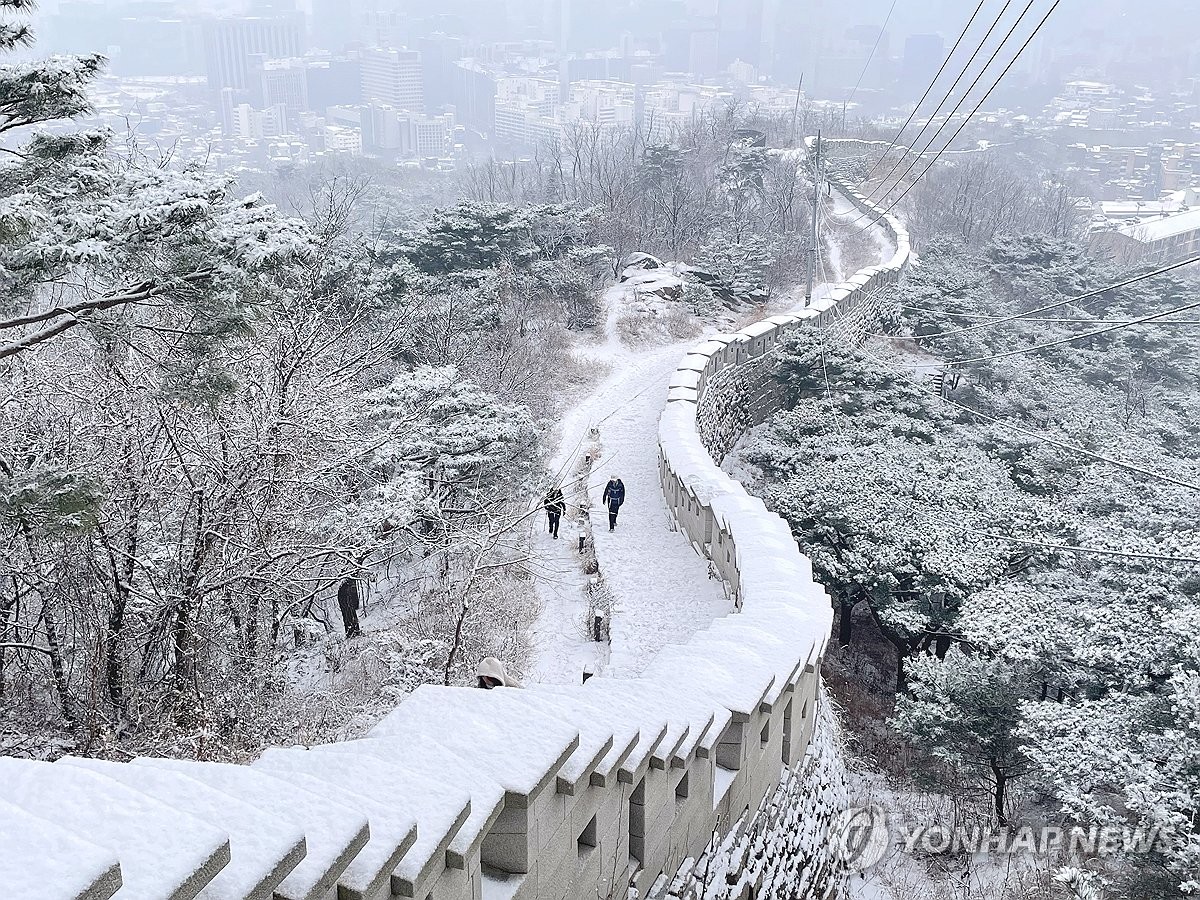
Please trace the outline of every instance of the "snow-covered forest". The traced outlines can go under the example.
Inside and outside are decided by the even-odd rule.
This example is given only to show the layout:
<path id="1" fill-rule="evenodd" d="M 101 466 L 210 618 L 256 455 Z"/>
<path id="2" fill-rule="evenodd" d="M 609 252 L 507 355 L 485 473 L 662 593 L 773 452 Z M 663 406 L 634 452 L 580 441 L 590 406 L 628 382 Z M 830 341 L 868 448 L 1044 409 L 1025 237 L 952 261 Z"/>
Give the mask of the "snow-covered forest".
<path id="1" fill-rule="evenodd" d="M 95 57 L 14 64 L 4 68 L 0 127 L 16 148 L 3 159 L 3 279 L 0 511 L 6 562 L 0 589 L 0 732 L 6 752 L 22 754 L 159 752 L 236 759 L 274 742 L 354 733 L 423 681 L 464 683 L 481 657 L 495 654 L 521 672 L 538 601 L 528 543 L 557 412 L 600 365 L 573 356 L 570 347 L 599 322 L 604 288 L 632 251 L 688 262 L 639 276 L 641 302 L 623 316 L 620 333 L 634 341 L 691 338 L 708 317 L 749 309 L 798 279 L 810 218 L 802 154 L 784 149 L 792 124 L 731 105 L 658 144 L 636 131 L 579 129 L 560 152 L 513 165 L 480 164 L 463 177 L 460 200 L 417 221 L 361 171 L 323 172 L 251 193 L 234 178 L 178 163 L 134 141 L 70 124 L 89 111 L 89 85 L 105 64 Z M 349 578 L 361 612 L 344 618 L 336 598 Z M 30 33 L 13 24 L 0 34 L 9 50 L 29 44 Z M 6 12 L 26 9 L 25 0 L 3 0 Z"/>
<path id="2" fill-rule="evenodd" d="M 1199 864 L 1193 819 L 1200 795 L 1197 754 L 1196 566 L 1200 551 L 1191 522 L 1196 518 L 1197 339 L 1187 320 L 1196 282 L 1177 271 L 1110 290 L 1136 273 L 1098 262 L 1069 240 L 1036 231 L 972 241 L 951 235 L 929 239 L 900 293 L 900 308 L 864 346 L 802 340 L 783 350 L 778 371 L 793 404 L 741 446 L 740 462 L 757 470 L 765 498 L 784 516 L 837 604 L 841 653 L 830 653 L 843 701 L 864 732 L 862 747 L 885 771 L 958 798 L 960 821 L 1023 821 L 1036 813 L 1067 822 L 1157 825 L 1168 835 L 1165 854 L 1126 859 L 1133 871 L 1117 872 L 1119 897 L 1165 897 L 1189 887 Z M 1170 312 L 1142 329 L 1113 326 Z"/>

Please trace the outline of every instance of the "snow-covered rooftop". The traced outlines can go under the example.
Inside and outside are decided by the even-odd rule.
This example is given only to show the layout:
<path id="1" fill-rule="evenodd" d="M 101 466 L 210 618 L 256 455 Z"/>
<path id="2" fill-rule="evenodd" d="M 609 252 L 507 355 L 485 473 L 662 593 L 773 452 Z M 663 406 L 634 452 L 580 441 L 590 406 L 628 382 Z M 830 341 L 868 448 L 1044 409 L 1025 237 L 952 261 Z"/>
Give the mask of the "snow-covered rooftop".
<path id="1" fill-rule="evenodd" d="M 1140 222 L 1124 225 L 1118 230 L 1123 234 L 1146 243 L 1163 240 L 1200 229 L 1200 208 L 1198 208 L 1167 215 L 1144 219 Z"/>

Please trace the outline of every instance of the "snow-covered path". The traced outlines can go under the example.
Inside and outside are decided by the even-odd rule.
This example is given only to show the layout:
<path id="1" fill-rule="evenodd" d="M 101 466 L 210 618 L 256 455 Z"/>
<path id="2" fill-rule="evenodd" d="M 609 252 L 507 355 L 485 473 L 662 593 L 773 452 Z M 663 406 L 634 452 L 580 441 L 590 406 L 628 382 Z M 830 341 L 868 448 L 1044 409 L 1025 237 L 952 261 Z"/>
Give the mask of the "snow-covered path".
<path id="1" fill-rule="evenodd" d="M 614 602 L 609 649 L 590 642 L 586 633 L 585 580 L 576 557 L 576 532 L 565 517 L 560 541 L 550 540 L 539 517 L 534 536 L 541 612 L 534 626 L 527 679 L 563 683 L 578 681 L 585 667 L 608 674 L 637 675 L 663 645 L 680 642 L 732 609 L 721 580 L 709 577 L 709 566 L 681 532 L 672 530 L 659 480 L 657 432 L 669 381 L 684 354 L 702 340 L 697 338 L 642 350 L 627 348 L 619 339 L 615 323 L 622 312 L 625 290 L 616 285 L 607 294 L 608 316 L 603 344 L 579 348 L 580 355 L 608 362 L 612 369 L 593 391 L 573 405 L 560 422 L 558 450 L 548 468 L 566 479 L 588 443 L 590 428 L 598 429 L 601 452 L 588 484 L 594 540 L 602 572 Z M 615 473 L 626 483 L 626 497 L 616 531 L 609 533 L 601 495 L 609 476 Z M 781 299 L 781 309 L 802 302 L 802 293 Z"/>
<path id="2" fill-rule="evenodd" d="M 637 389 L 614 405 L 607 417 L 598 423 L 602 453 L 589 485 L 596 547 L 603 574 L 614 596 L 608 674 L 632 675 L 640 672 L 663 645 L 684 640 L 718 616 L 732 611 L 720 579 L 710 579 L 708 561 L 697 554 L 682 532 L 672 530 L 660 484 L 657 441 L 658 423 L 670 380 L 680 359 L 694 341 L 656 349 L 637 359 L 620 363 L 616 379 Z M 609 474 L 617 474 L 625 482 L 626 496 L 615 532 L 608 532 L 606 512 L 600 499 Z"/>
<path id="3" fill-rule="evenodd" d="M 730 608 L 719 580 L 709 580 L 707 562 L 695 552 L 682 534 L 671 529 L 659 482 L 657 428 L 670 378 L 684 353 L 698 342 L 695 338 L 638 352 L 621 345 L 614 325 L 620 313 L 623 290 L 617 286 L 608 293 L 609 312 L 605 343 L 580 353 L 608 361 L 613 368 L 600 384 L 567 412 L 560 425 L 559 450 L 549 465 L 552 472 L 569 473 L 588 441 L 591 427 L 598 429 L 601 452 L 588 484 L 594 538 L 603 576 L 614 598 L 610 654 L 605 673 L 636 674 L 665 643 L 682 640 Z M 543 608 L 534 629 L 529 678 L 540 681 L 578 681 L 584 667 L 598 663 L 597 646 L 586 641 L 586 607 L 582 592 L 585 579 L 575 558 L 576 534 L 565 521 L 561 540 L 553 541 L 538 528 L 535 540 L 539 561 L 538 589 Z M 614 472 L 625 482 L 627 494 L 616 531 L 609 534 L 601 497 L 606 480 Z"/>
<path id="4" fill-rule="evenodd" d="M 585 668 L 615 675 L 637 675 L 665 644 L 682 642 L 714 619 L 733 611 L 721 580 L 710 577 L 708 561 L 699 555 L 682 533 L 672 529 L 659 479 L 657 433 L 668 384 L 682 356 L 702 339 L 696 338 L 643 350 L 629 348 L 621 342 L 616 322 L 625 310 L 626 289 L 617 284 L 606 295 L 607 317 L 602 344 L 577 348 L 577 354 L 610 365 L 609 373 L 591 392 L 572 405 L 560 422 L 558 450 L 548 466 L 560 481 L 568 479 L 588 442 L 590 429 L 597 428 L 601 452 L 588 483 L 595 548 L 605 582 L 613 597 L 610 647 L 588 641 L 585 583 L 576 552 L 576 530 L 569 517 L 563 520 L 562 540 L 553 541 L 544 532 L 544 519 L 539 518 L 534 540 L 538 593 L 542 608 L 534 627 L 527 678 L 534 681 L 576 683 Z M 616 531 L 609 533 L 601 494 L 610 474 L 617 474 L 626 484 L 626 498 Z M 828 277 L 835 282 L 845 278 L 835 234 L 827 252 Z M 843 225 L 858 215 L 847 199 L 835 193 L 831 214 Z M 778 299 L 779 311 L 803 305 L 803 288 Z M 873 227 L 881 262 L 891 256 L 895 248 Z M 823 297 L 834 285 L 822 283 L 814 287 L 813 299 Z"/>

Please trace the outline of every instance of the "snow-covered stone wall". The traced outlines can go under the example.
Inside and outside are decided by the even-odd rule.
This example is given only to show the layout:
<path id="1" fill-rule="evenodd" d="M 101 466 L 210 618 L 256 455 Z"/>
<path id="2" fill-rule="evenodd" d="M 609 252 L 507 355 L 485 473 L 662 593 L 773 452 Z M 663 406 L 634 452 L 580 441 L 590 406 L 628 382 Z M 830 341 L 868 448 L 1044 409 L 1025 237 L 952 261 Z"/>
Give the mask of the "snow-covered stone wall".
<path id="1" fill-rule="evenodd" d="M 718 467 L 723 456 L 749 427 L 762 421 L 778 408 L 781 394 L 771 378 L 771 354 L 786 335 L 802 327 L 854 329 L 857 311 L 878 301 L 880 295 L 892 289 L 912 258 L 907 229 L 890 213 L 878 219 L 895 240 L 896 251 L 887 264 L 865 268 L 809 306 L 753 324 L 737 332 L 712 337 L 686 355 L 672 379 L 666 408 L 660 421 L 660 472 L 663 490 L 677 526 L 689 537 L 698 551 L 711 560 L 731 588 L 740 605 L 788 600 L 812 611 L 827 626 L 833 612 L 822 588 L 813 581 L 809 561 L 798 552 L 787 524 Z M 876 219 L 883 212 L 847 186 L 839 185 L 840 191 L 862 212 Z M 817 659 L 821 656 L 828 627 L 820 627 L 811 635 Z"/>
<path id="2" fill-rule="evenodd" d="M 684 357 L 671 383 L 667 406 L 660 421 L 660 472 L 663 491 L 675 522 L 701 554 L 709 558 L 730 587 L 741 612 L 727 621 L 750 616 L 806 660 L 805 674 L 794 690 L 805 698 L 819 695 L 820 664 L 832 623 L 832 606 L 824 590 L 813 578 L 810 561 L 799 552 L 786 522 L 719 468 L 719 463 L 742 434 L 780 408 L 782 393 L 772 377 L 773 351 L 787 335 L 803 327 L 841 329 L 861 338 L 862 324 L 897 283 L 912 258 L 909 236 L 902 223 L 847 186 L 838 184 L 839 190 L 864 214 L 889 231 L 897 249 L 887 264 L 865 268 L 808 307 L 707 340 Z M 685 897 L 826 897 L 833 888 L 832 856 L 810 844 L 836 809 L 829 771 L 813 762 L 779 788 L 774 800 L 768 792 L 748 798 L 758 813 L 724 834 L 718 850 L 676 878 L 671 895 Z M 765 853 L 764 842 L 773 846 L 790 837 L 807 836 L 811 859 L 804 878 L 788 867 L 788 853 Z M 828 142 L 824 149 L 845 156 L 882 150 L 871 142 Z M 736 865 L 739 858 L 746 865 L 734 879 L 710 879 L 712 863 Z M 752 887 L 748 892 L 720 893 L 722 883 Z"/>
<path id="3" fill-rule="evenodd" d="M 631 882 L 642 892 L 703 852 L 715 830 L 723 834 L 757 808 L 809 745 L 817 699 L 815 661 L 773 632 L 783 620 L 802 633 L 811 621 L 796 609 L 763 609 L 723 619 L 685 645 L 667 647 L 638 679 L 593 677 L 584 685 L 532 685 L 522 690 L 421 686 L 362 739 L 320 746 L 271 748 L 250 766 L 144 758 L 122 763 L 68 757 L 53 763 L 0 758 L 0 896 L 7 900 L 101 900 L 115 895 L 143 900 L 242 900 L 381 900 L 394 896 L 439 900 L 624 897 Z"/>
<path id="4" fill-rule="evenodd" d="M 688 860 L 670 881 L 664 880 L 648 900 L 739 900 L 748 896 L 760 900 L 831 900 L 840 896 L 847 870 L 838 845 L 827 839 L 847 806 L 847 775 L 841 752 L 836 718 L 826 697 L 821 695 L 815 730 L 802 761 L 790 770 L 775 792 L 763 800 L 753 816 L 746 816 L 725 834 L 717 834 L 702 858 Z"/>
<path id="5" fill-rule="evenodd" d="M 67 758 L 52 763 L 0 758 L 0 895 L 5 900 L 156 900 L 381 900 L 393 896 L 432 900 L 546 900 L 623 897 L 631 882 L 642 895 L 752 817 L 809 748 L 817 707 L 820 661 L 831 622 L 830 604 L 783 522 L 718 469 L 701 436 L 701 421 L 714 449 L 771 408 L 771 397 L 731 383 L 726 392 L 709 391 L 718 372 L 742 370 L 761 383 L 761 360 L 789 330 L 808 324 L 829 325 L 869 292 L 893 283 L 909 257 L 904 229 L 889 218 L 900 249 L 888 266 L 867 269 L 810 308 L 708 341 L 685 359 L 672 385 L 661 425 L 661 471 L 664 490 L 676 521 L 734 588 L 741 612 L 717 620 L 684 644 L 668 646 L 634 679 L 595 677 L 580 685 L 533 685 L 523 690 L 421 686 L 361 740 L 311 747 L 273 747 L 250 766 L 142 758 L 123 763 Z"/>

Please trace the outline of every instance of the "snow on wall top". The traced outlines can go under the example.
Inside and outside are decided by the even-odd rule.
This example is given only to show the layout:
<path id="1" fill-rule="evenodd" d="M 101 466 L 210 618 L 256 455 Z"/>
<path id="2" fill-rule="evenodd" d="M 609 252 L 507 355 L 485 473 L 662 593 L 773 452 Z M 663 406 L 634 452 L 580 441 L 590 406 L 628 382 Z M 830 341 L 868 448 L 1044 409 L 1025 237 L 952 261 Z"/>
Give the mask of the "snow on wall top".
<path id="1" fill-rule="evenodd" d="M 469 688 L 422 685 L 371 729 L 370 736 L 407 736 L 429 732 L 430 727 L 439 727 L 439 741 L 452 749 L 479 760 L 479 764 L 508 791 L 527 796 L 537 793 L 553 778 L 579 743 L 578 729 L 549 716 L 537 715 L 504 702 L 503 693 Z"/>
<path id="2" fill-rule="evenodd" d="M 108 900 L 121 886 L 121 871 L 118 856 L 114 851 L 98 846 L 75 833 L 14 804 L 0 800 L 0 893 L 0 897 L 20 898 L 42 896 L 85 898 L 89 900 Z"/>
<path id="3" fill-rule="evenodd" d="M 364 813 L 245 766 L 229 764 L 154 758 L 138 758 L 131 763 L 136 767 L 159 768 L 178 772 L 218 790 L 235 796 L 282 821 L 293 822 L 302 829 L 306 839 L 306 854 L 275 891 L 280 897 L 302 899 L 325 897 L 351 860 L 369 840 L 368 820 Z"/>
<path id="4" fill-rule="evenodd" d="M 273 817 L 233 796 L 207 786 L 176 771 L 146 767 L 136 767 L 112 761 L 66 757 L 56 764 L 80 767 L 110 778 L 167 804 L 181 806 L 215 828 L 229 833 L 231 860 L 205 888 L 204 895 L 212 900 L 236 900 L 273 890 L 306 853 L 304 832 L 295 822 Z"/>
<path id="5" fill-rule="evenodd" d="M 659 421 L 659 439 L 665 493 L 677 524 L 731 584 L 742 609 L 742 615 L 719 621 L 687 644 L 664 653 L 647 671 L 653 676 L 675 678 L 694 669 L 697 660 L 738 673 L 737 686 L 720 690 L 723 678 L 709 678 L 717 700 L 736 709 L 748 709 L 753 686 L 765 686 L 764 699 L 772 703 L 798 667 L 820 658 L 831 624 L 832 610 L 822 587 L 813 581 L 811 562 L 798 551 L 788 525 L 719 468 L 700 439 L 699 417 L 716 414 L 705 406 L 706 374 L 736 363 L 726 347 L 742 341 L 766 349 L 798 322 L 815 319 L 819 325 L 830 311 L 855 302 L 863 293 L 892 282 L 912 258 L 908 232 L 898 219 L 839 182 L 839 189 L 861 213 L 883 226 L 894 240 L 896 251 L 885 264 L 865 267 L 804 309 L 754 323 L 736 333 L 712 337 L 691 350 L 673 377 L 667 407 Z M 756 628 L 754 634 L 725 624 L 739 618 Z M 753 646 L 758 663 L 750 662 L 739 643 Z M 768 636 L 788 634 L 788 643 L 782 646 Z"/>
<path id="6" fill-rule="evenodd" d="M 105 776 L 74 766 L 0 757 L 0 798 L 58 823 L 68 823 L 71 830 L 120 857 L 123 885 L 120 891 L 121 900 L 174 900 L 178 897 L 191 897 L 229 861 L 229 839 L 225 832 L 211 826 L 180 808 L 171 807 Z M 46 897 L 43 892 L 31 896 Z"/>
<path id="7" fill-rule="evenodd" d="M 459 856 L 465 856 L 478 841 L 489 822 L 503 803 L 504 790 L 499 783 L 479 770 L 474 762 L 448 749 L 429 737 L 414 735 L 405 737 L 374 737 L 325 745 L 319 748 L 324 751 L 371 755 L 396 766 L 455 785 L 469 784 L 471 797 L 469 815 L 448 838 L 447 850 Z M 418 833 L 426 832 L 427 838 L 434 829 L 421 810 L 417 810 Z M 411 851 L 414 856 L 433 857 L 422 843 Z"/>
<path id="8" fill-rule="evenodd" d="M 411 821 L 417 828 L 415 840 L 393 871 L 396 877 L 411 883 L 418 881 L 428 865 L 442 853 L 469 817 L 472 806 L 472 795 L 459 784 L 445 778 L 445 770 L 431 759 L 413 754 L 404 759 L 397 753 L 361 753 L 351 741 L 312 747 L 272 748 L 264 752 L 256 764 L 268 770 L 303 772 L 342 788 L 365 792 L 391 809 L 389 820 Z M 372 834 L 377 828 L 372 820 Z"/>
<path id="9" fill-rule="evenodd" d="M 330 761 L 324 766 L 315 766 L 295 748 L 282 750 L 276 755 L 273 748 L 252 765 L 255 770 L 274 776 L 290 785 L 319 795 L 328 801 L 344 804 L 365 813 L 369 823 L 369 840 L 350 861 L 337 883 L 355 896 L 371 897 L 390 882 L 391 874 L 407 851 L 416 841 L 416 823 L 411 814 L 374 794 L 372 781 L 364 778 L 348 786 L 342 779 L 346 768 Z M 314 771 L 321 771 L 326 777 L 319 777 Z"/>

